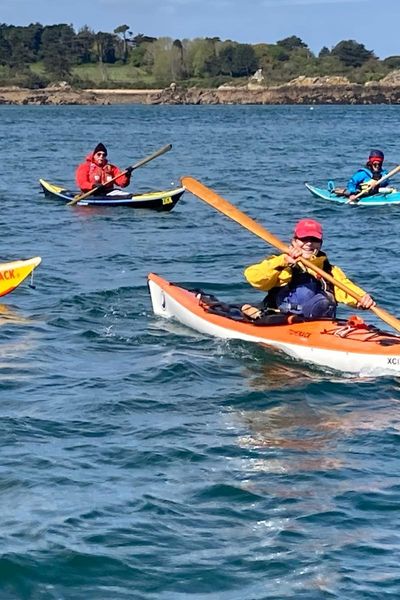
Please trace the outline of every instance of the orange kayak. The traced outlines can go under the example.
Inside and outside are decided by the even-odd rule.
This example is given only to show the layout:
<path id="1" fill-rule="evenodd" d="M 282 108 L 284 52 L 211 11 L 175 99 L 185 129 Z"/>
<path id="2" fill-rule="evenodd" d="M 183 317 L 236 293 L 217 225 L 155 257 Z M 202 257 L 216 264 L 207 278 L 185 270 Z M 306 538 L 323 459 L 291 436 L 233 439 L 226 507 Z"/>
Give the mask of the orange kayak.
<path id="1" fill-rule="evenodd" d="M 225 339 L 238 339 L 278 349 L 294 358 L 332 369 L 364 376 L 400 375 L 400 336 L 379 329 L 366 323 L 358 317 L 352 317 L 347 321 L 338 319 L 302 320 L 298 318 L 290 323 L 285 315 L 273 316 L 270 322 L 262 322 L 258 324 L 241 314 L 237 306 L 206 301 L 210 296 L 197 290 L 189 290 L 171 283 L 155 274 L 151 273 L 148 277 L 148 284 L 154 313 L 165 318 L 173 318 L 185 325 L 201 333 Z M 279 317 L 282 322 L 277 324 Z"/>

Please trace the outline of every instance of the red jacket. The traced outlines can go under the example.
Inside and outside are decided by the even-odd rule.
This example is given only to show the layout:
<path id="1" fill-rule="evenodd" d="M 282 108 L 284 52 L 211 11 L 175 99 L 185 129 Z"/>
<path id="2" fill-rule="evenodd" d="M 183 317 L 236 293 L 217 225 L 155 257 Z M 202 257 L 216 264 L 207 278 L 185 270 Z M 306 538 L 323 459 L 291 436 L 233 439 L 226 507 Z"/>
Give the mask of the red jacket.
<path id="1" fill-rule="evenodd" d="M 91 190 L 98 185 L 106 183 L 123 172 L 117 167 L 107 162 L 103 167 L 98 166 L 93 160 L 93 152 L 87 155 L 85 162 L 79 165 L 76 170 L 76 182 L 83 193 Z M 130 175 L 126 174 L 119 177 L 112 183 L 102 188 L 102 193 L 108 193 L 114 188 L 114 183 L 123 188 L 129 185 L 130 181 Z"/>

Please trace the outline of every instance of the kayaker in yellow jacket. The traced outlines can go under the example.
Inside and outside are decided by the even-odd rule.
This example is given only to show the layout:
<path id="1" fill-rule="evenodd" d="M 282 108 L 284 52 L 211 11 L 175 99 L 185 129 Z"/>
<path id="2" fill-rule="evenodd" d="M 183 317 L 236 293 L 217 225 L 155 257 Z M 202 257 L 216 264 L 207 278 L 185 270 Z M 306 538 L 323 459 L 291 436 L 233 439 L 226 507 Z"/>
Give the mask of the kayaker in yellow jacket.
<path id="1" fill-rule="evenodd" d="M 307 318 L 330 317 L 335 316 L 337 302 L 367 310 L 376 304 L 370 295 L 350 281 L 339 267 L 330 264 L 326 254 L 321 251 L 323 236 L 321 224 L 311 219 L 302 219 L 296 224 L 293 237 L 289 249 L 289 253 L 270 257 L 257 264 L 247 267 L 244 272 L 245 278 L 253 287 L 268 292 L 261 307 L 277 309 L 281 312 L 300 315 Z M 362 299 L 358 302 L 341 289 L 327 282 L 298 262 L 302 256 L 307 259 L 355 292 Z M 255 312 L 250 316 L 258 317 Z"/>

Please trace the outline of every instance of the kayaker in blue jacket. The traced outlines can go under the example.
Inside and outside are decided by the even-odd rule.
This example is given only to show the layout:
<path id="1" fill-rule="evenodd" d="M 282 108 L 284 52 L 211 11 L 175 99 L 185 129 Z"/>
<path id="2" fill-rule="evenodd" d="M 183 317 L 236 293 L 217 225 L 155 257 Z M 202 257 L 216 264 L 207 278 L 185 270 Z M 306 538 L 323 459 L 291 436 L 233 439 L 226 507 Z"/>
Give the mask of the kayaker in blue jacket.
<path id="1" fill-rule="evenodd" d="M 348 182 L 346 189 L 346 193 L 349 197 L 350 202 L 354 201 L 357 194 L 362 191 L 370 188 L 368 195 L 370 195 L 378 192 L 376 185 L 377 181 L 387 174 L 387 170 L 383 168 L 384 154 L 381 150 L 377 150 L 375 149 L 370 152 L 368 160 L 365 166 L 355 172 Z M 390 185 L 389 179 L 384 183 L 385 187 Z"/>

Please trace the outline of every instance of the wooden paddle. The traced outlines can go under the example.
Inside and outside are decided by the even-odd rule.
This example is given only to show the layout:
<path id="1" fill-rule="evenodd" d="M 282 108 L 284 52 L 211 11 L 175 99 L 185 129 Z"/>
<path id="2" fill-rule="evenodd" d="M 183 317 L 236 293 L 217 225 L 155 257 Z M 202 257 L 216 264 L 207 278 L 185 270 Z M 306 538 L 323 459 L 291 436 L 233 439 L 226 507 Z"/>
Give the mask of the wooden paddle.
<path id="1" fill-rule="evenodd" d="M 367 195 L 371 191 L 372 187 L 376 188 L 378 187 L 385 181 L 396 174 L 400 171 L 400 165 L 399 165 L 393 169 L 388 173 L 384 176 L 379 179 L 374 186 L 370 186 L 370 185 L 365 189 L 361 191 L 351 200 L 350 199 L 346 201 L 346 204 L 350 203 L 351 205 L 352 203 L 356 204 L 361 197 Z"/>
<path id="2" fill-rule="evenodd" d="M 285 254 L 289 252 L 289 247 L 282 242 L 261 225 L 210 189 L 205 186 L 195 179 L 190 177 L 183 177 L 180 182 L 187 190 L 250 231 Z M 358 302 L 361 300 L 361 296 L 307 259 L 302 257 L 301 261 L 305 266 L 319 275 L 323 278 L 342 290 Z M 396 330 L 400 332 L 400 320 L 393 316 L 383 309 L 374 306 L 369 308 L 380 318 Z"/>
<path id="3" fill-rule="evenodd" d="M 82 200 L 87 198 L 92 195 L 100 189 L 113 182 L 120 177 L 141 167 L 154 159 L 170 150 L 172 148 L 172 144 L 168 144 L 147 157 L 136 163 L 130 167 L 121 172 L 105 184 L 103 184 L 85 193 L 77 195 L 69 202 L 66 204 L 70 206 L 73 205 Z"/>

